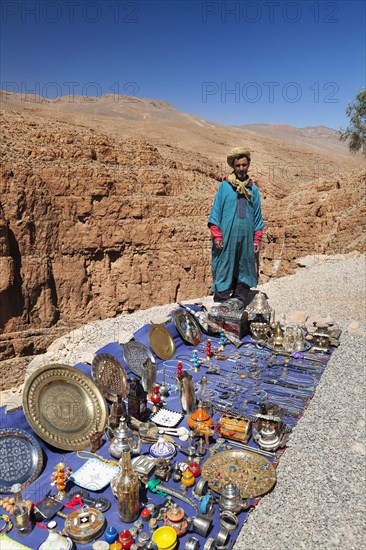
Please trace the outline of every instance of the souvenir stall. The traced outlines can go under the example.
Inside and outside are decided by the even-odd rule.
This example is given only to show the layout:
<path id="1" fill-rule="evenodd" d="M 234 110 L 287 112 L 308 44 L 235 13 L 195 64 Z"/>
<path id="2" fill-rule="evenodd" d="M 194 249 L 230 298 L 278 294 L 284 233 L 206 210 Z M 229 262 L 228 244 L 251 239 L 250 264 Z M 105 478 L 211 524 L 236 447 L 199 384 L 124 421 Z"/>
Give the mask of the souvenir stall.
<path id="1" fill-rule="evenodd" d="M 8 414 L 2 407 L 0 436 L 1 548 L 59 549 L 80 548 L 87 550 L 152 548 L 162 550 L 228 549 L 232 547 L 244 521 L 263 496 L 275 488 L 277 466 L 295 424 L 305 411 L 333 350 L 339 343 L 340 331 L 335 327 L 313 327 L 311 333 L 296 325 L 277 322 L 264 294 L 258 292 L 247 308 L 235 299 L 205 311 L 199 306 L 181 306 L 173 312 L 168 323 L 146 325 L 136 332 L 133 340 L 123 345 L 112 343 L 96 351 L 93 363 L 68 366 L 54 363 L 40 368 L 27 379 L 23 393 L 23 409 Z"/>

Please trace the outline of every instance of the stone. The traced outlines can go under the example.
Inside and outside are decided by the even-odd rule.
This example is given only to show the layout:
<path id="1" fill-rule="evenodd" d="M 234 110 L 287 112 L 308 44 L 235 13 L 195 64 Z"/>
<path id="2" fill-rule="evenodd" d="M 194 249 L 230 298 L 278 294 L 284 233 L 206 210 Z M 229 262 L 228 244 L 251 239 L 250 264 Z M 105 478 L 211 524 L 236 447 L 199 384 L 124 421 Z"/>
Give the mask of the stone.
<path id="1" fill-rule="evenodd" d="M 357 336 L 364 336 L 365 333 L 362 327 L 357 321 L 354 321 L 350 323 L 347 328 L 346 331 Z"/>
<path id="2" fill-rule="evenodd" d="M 295 323 L 300 326 L 304 326 L 307 319 L 308 319 L 308 315 L 306 312 L 302 311 L 292 311 L 294 312 L 290 312 L 287 316 L 287 322 L 290 323 Z"/>

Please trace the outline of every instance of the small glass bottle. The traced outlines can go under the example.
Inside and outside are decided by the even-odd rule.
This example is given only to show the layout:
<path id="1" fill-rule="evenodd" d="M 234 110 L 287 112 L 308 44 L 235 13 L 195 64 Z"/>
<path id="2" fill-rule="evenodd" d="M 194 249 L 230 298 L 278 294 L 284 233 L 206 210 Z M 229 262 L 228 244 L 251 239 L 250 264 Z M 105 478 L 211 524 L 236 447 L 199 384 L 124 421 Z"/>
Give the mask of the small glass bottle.
<path id="1" fill-rule="evenodd" d="M 208 387 L 208 381 L 206 376 L 202 376 L 200 382 L 200 387 L 198 395 L 198 398 L 201 403 L 201 406 L 204 411 L 210 416 L 212 416 L 212 404 L 211 400 L 210 391 Z"/>
<path id="2" fill-rule="evenodd" d="M 11 490 L 14 495 L 14 523 L 17 531 L 20 536 L 26 536 L 30 534 L 32 530 L 32 525 L 30 515 L 30 511 L 28 507 L 26 502 L 22 499 L 22 491 L 21 484 L 16 484 L 12 486 Z"/>
<path id="3" fill-rule="evenodd" d="M 119 463 L 120 467 L 120 472 L 116 477 L 116 483 L 115 483 L 117 495 L 119 516 L 123 522 L 130 523 L 136 520 L 139 515 L 139 479 L 137 473 L 134 472 L 132 468 L 131 458 L 129 445 L 125 443 Z"/>

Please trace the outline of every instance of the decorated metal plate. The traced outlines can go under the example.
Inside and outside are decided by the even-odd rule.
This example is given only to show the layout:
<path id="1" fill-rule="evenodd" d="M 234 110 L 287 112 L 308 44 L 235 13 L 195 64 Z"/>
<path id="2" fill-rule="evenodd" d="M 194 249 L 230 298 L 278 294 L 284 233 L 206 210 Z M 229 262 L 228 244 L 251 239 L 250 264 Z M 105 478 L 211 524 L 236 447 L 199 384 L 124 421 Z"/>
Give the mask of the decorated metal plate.
<path id="1" fill-rule="evenodd" d="M 239 486 L 240 494 L 243 499 L 249 499 L 263 495 L 272 489 L 276 482 L 276 473 L 275 469 L 269 460 L 264 457 L 245 450 L 234 450 L 220 452 L 207 459 L 203 465 L 202 470 L 202 478 L 207 480 L 211 489 L 217 493 L 221 493 L 223 486 L 230 482 L 234 482 Z"/>
<path id="2" fill-rule="evenodd" d="M 151 348 L 158 357 L 163 360 L 168 360 L 175 356 L 176 348 L 175 343 L 171 334 L 163 325 L 159 324 L 152 324 L 149 330 L 148 337 Z"/>
<path id="3" fill-rule="evenodd" d="M 271 339 L 267 339 L 269 340 L 263 342 L 263 346 L 273 351 L 278 351 L 278 352 L 282 351 L 286 351 L 282 346 L 274 345 Z M 308 351 L 311 347 L 311 343 L 306 341 L 303 341 L 301 349 L 295 350 L 289 353 L 303 352 Z"/>
<path id="4" fill-rule="evenodd" d="M 187 310 L 179 309 L 174 312 L 174 323 L 179 333 L 183 339 L 193 345 L 198 345 L 202 340 L 202 335 L 201 330 L 198 324 L 193 316 Z"/>
<path id="5" fill-rule="evenodd" d="M 102 353 L 95 356 L 92 363 L 92 376 L 95 382 L 101 390 L 106 399 L 113 402 L 117 401 L 117 396 L 121 395 L 123 399 L 127 396 L 129 389 L 128 378 L 124 367 L 112 354 Z"/>
<path id="6" fill-rule="evenodd" d="M 124 360 L 129 369 L 136 375 L 142 378 L 144 373 L 144 364 L 148 358 L 151 360 L 153 364 L 157 364 L 154 356 L 148 348 L 143 344 L 135 341 L 131 341 L 123 345 Z"/>
<path id="7" fill-rule="evenodd" d="M 105 400 L 99 388 L 88 376 L 78 369 L 62 364 L 51 364 L 40 368 L 33 373 L 26 381 L 23 392 L 23 407 L 26 418 L 34 432 L 46 442 L 62 450 L 80 450 L 90 446 L 90 437 L 98 431 L 104 431 L 108 417 L 108 408 Z"/>
<path id="8" fill-rule="evenodd" d="M 34 436 L 25 430 L 16 428 L 0 429 L 0 493 L 10 493 L 12 485 L 20 483 L 23 489 L 37 479 L 43 467 L 43 457 L 42 450 L 38 442 Z"/>

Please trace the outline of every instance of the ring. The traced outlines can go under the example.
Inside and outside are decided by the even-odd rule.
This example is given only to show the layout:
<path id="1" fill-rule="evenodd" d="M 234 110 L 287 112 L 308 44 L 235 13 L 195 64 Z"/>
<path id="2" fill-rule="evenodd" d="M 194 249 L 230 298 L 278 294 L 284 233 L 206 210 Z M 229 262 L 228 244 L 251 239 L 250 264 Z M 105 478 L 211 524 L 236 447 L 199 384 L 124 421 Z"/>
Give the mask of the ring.
<path id="1" fill-rule="evenodd" d="M 224 546 L 227 542 L 229 537 L 229 531 L 225 528 L 221 528 L 219 532 L 216 537 L 216 547 L 220 546 Z"/>
<path id="2" fill-rule="evenodd" d="M 233 531 L 238 527 L 239 523 L 237 516 L 232 512 L 228 510 L 223 510 L 220 514 L 220 526 L 230 532 L 231 531 Z"/>

